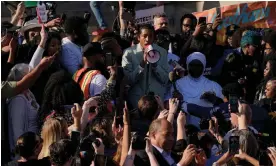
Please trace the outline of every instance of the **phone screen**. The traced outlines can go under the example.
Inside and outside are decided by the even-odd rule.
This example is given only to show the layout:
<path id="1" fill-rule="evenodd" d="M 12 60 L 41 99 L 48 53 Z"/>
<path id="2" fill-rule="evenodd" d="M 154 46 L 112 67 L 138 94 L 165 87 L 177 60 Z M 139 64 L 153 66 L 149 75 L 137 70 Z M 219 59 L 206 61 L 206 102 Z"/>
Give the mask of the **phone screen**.
<path id="1" fill-rule="evenodd" d="M 206 24 L 206 17 L 199 17 L 198 25 L 199 24 Z"/>
<path id="2" fill-rule="evenodd" d="M 221 8 L 217 7 L 219 8 L 216 8 L 217 15 L 221 15 Z"/>
<path id="3" fill-rule="evenodd" d="M 113 53 L 106 53 L 105 59 L 106 65 L 107 66 L 113 66 L 114 64 L 114 60 L 112 54 Z"/>
<path id="4" fill-rule="evenodd" d="M 67 110 L 71 112 L 71 109 L 75 106 L 73 105 L 63 105 L 64 110 L 66 110 L 67 112 Z"/>
<path id="5" fill-rule="evenodd" d="M 238 113 L 238 99 L 237 95 L 231 94 L 229 96 L 229 103 L 231 107 L 231 112 L 234 113 Z"/>
<path id="6" fill-rule="evenodd" d="M 78 131 L 72 131 L 71 134 L 71 141 L 73 142 L 74 146 L 78 147 L 77 146 L 79 145 L 80 141 L 80 132 Z"/>
<path id="7" fill-rule="evenodd" d="M 231 154 L 235 154 L 238 153 L 240 147 L 239 140 L 239 136 L 230 136 L 229 141 L 229 151 Z"/>

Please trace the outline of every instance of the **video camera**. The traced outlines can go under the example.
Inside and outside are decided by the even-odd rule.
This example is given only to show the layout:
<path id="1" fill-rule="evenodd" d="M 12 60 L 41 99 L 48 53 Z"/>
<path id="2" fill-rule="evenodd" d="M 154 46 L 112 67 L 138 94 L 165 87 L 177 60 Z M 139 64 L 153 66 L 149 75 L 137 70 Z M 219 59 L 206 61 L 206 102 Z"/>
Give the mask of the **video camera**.
<path id="1" fill-rule="evenodd" d="M 92 131 L 90 134 L 82 139 L 81 140 L 76 138 L 75 137 L 73 133 L 71 139 L 72 140 L 80 140 L 78 145 L 77 144 L 77 149 L 75 157 L 76 165 L 90 165 L 93 160 L 94 160 L 95 156 L 95 150 L 91 143 L 93 143 L 98 147 L 101 145 L 100 141 L 96 139 L 101 137 L 100 133 L 99 133 L 96 131 Z"/>

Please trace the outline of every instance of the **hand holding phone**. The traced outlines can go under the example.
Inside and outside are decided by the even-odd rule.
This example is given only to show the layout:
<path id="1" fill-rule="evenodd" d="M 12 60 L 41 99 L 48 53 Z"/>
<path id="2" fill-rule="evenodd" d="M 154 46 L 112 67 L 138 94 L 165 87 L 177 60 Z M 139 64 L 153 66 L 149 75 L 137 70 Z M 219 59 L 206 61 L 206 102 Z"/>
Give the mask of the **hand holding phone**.
<path id="1" fill-rule="evenodd" d="M 229 153 L 233 155 L 238 153 L 240 148 L 239 137 L 240 136 L 230 136 L 229 141 Z"/>
<path id="2" fill-rule="evenodd" d="M 199 26 L 201 24 L 206 25 L 206 17 L 199 17 L 198 22 Z"/>
<path id="3" fill-rule="evenodd" d="M 231 94 L 229 95 L 229 99 L 230 109 L 231 113 L 238 113 L 239 112 L 238 109 L 238 99 L 237 95 L 233 94 Z"/>

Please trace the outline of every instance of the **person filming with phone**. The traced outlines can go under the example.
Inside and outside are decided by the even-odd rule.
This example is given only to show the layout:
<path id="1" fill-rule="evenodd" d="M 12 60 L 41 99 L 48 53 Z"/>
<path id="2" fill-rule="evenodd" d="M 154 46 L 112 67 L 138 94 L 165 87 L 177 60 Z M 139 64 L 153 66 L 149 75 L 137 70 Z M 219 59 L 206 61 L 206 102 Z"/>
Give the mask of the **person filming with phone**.
<path id="1" fill-rule="evenodd" d="M 154 39 L 154 28 L 150 25 L 145 25 L 140 27 L 138 41 L 139 39 L 139 44 L 136 45 L 125 50 L 123 55 L 122 66 L 124 69 L 125 76 L 127 77 L 131 84 L 131 88 L 129 91 L 129 95 L 131 96 L 130 101 L 132 107 L 137 108 L 137 103 L 140 98 L 144 95 L 151 91 L 152 92 L 159 96 L 160 96 L 163 100 L 166 88 L 165 87 L 168 82 L 169 66 L 167 60 L 167 51 L 153 43 Z"/>

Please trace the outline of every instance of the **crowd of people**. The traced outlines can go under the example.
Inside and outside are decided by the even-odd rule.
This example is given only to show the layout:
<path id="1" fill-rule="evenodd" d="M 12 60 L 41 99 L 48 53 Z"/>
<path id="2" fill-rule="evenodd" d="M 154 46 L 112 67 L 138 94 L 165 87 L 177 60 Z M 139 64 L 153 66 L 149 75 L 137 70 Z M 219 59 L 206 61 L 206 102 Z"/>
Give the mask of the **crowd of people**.
<path id="1" fill-rule="evenodd" d="M 120 1 L 117 22 L 119 27 L 109 28 L 102 15 L 99 2 L 91 2 L 90 6 L 100 27 L 90 39 L 87 30 L 89 18 L 86 13 L 84 17 L 74 16 L 66 18 L 58 15 L 44 23 L 39 23 L 36 15 L 26 17 L 24 2 L 19 2 L 10 22 L 1 23 L 1 127 L 2 164 L 9 166 L 18 165 L 23 166 L 52 166 L 87 165 L 102 166 L 107 165 L 134 166 L 186 166 L 195 165 L 199 166 L 248 165 L 276 165 L 276 88 L 276 31 L 268 28 L 243 27 L 242 25 L 229 25 L 226 30 L 225 45 L 218 45 L 216 36 L 218 26 L 223 22 L 219 14 L 213 23 L 200 22 L 193 14 L 184 14 L 180 21 L 181 32 L 171 35 L 168 19 L 165 13 L 156 14 L 152 25 L 138 25 L 133 21 L 135 4 Z"/>

